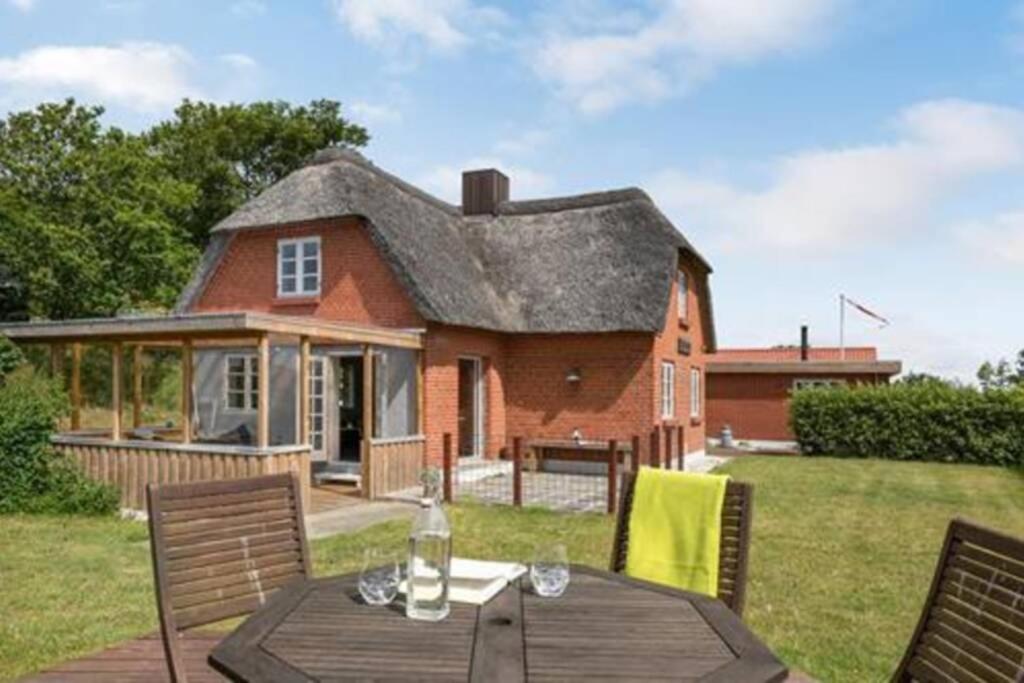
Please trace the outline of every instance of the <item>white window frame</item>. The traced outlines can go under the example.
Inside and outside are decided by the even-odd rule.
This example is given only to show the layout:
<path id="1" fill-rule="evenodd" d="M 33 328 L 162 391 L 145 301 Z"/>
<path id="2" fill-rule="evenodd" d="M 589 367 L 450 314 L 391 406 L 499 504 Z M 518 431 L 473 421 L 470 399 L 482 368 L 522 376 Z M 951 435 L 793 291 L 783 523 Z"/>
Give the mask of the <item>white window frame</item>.
<path id="1" fill-rule="evenodd" d="M 224 368 L 224 386 L 223 403 L 227 412 L 238 413 L 255 412 L 258 408 L 259 384 L 259 368 L 258 357 L 254 354 L 234 353 L 225 355 Z M 244 389 L 231 389 L 232 361 L 241 361 L 243 365 L 242 374 Z M 231 395 L 241 393 L 243 398 L 242 407 L 231 406 Z"/>
<path id="2" fill-rule="evenodd" d="M 675 364 L 670 361 L 662 361 L 660 381 L 661 389 L 661 415 L 662 419 L 673 419 L 675 416 Z"/>
<path id="3" fill-rule="evenodd" d="M 685 271 L 679 270 L 677 276 L 677 295 L 678 315 L 680 319 L 684 321 L 688 319 L 688 278 Z"/>
<path id="4" fill-rule="evenodd" d="M 310 402 L 309 409 L 309 435 L 312 454 L 322 457 L 326 454 L 327 446 L 327 432 L 326 425 L 327 413 L 326 409 L 327 403 L 327 358 L 323 356 L 311 356 L 309 360 L 309 398 Z M 315 429 L 316 417 L 320 417 L 320 430 Z M 320 399 L 320 411 L 315 410 L 316 399 Z M 319 381 L 320 390 L 316 391 L 317 381 Z M 320 442 L 318 449 L 317 444 L 318 437 Z"/>
<path id="5" fill-rule="evenodd" d="M 320 236 L 283 239 L 277 241 L 277 297 L 303 297 L 319 295 L 321 291 L 322 275 L 322 250 Z M 307 271 L 307 261 L 313 259 L 302 256 L 306 244 L 316 244 L 316 283 L 314 289 L 305 289 L 305 282 L 306 278 L 315 274 Z M 294 279 L 295 285 L 294 291 L 288 292 L 284 291 L 284 278 Z M 294 273 L 290 275 L 284 275 L 284 265 L 286 261 L 294 261 Z M 284 252 L 286 246 L 295 246 L 295 256 L 291 259 L 285 259 Z"/>
<path id="6" fill-rule="evenodd" d="M 691 368 L 690 377 L 690 418 L 699 418 L 701 414 L 702 399 L 701 392 L 702 379 L 701 378 L 701 370 L 698 368 Z"/>

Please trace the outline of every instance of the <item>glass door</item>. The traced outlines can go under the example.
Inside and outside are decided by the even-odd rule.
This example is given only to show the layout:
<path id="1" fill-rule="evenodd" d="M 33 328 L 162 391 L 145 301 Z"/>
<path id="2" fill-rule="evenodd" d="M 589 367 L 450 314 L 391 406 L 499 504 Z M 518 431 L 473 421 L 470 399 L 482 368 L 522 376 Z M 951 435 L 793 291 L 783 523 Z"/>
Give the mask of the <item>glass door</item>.
<path id="1" fill-rule="evenodd" d="M 310 421 L 310 431 L 311 449 L 314 456 L 322 459 L 325 455 L 325 359 L 321 357 L 311 357 L 310 362 L 309 374 L 310 388 L 310 407 L 309 411 Z"/>

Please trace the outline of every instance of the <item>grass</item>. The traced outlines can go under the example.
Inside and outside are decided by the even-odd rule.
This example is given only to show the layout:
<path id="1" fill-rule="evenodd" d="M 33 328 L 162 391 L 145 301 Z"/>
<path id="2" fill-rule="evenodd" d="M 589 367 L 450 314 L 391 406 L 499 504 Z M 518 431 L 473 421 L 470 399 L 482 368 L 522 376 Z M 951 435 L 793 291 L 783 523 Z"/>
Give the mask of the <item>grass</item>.
<path id="1" fill-rule="evenodd" d="M 746 618 L 756 632 L 787 662 L 825 681 L 870 681 L 887 679 L 906 644 L 921 607 L 947 520 L 957 514 L 1024 536 L 1024 473 L 984 467 L 823 459 L 748 458 L 727 466 L 732 476 L 755 483 L 755 531 Z M 0 518 L 0 680 L 6 680 L 156 629 L 145 526 L 120 520 L 12 516 Z M 450 509 L 456 553 L 467 556 L 529 560 L 537 541 L 564 542 L 573 561 L 604 568 L 611 545 L 612 519 L 602 515 L 563 515 L 537 510 L 457 506 Z M 323 575 L 355 570 L 366 547 L 404 550 L 408 522 L 390 522 L 356 534 L 317 541 L 313 545 L 316 573 Z"/>

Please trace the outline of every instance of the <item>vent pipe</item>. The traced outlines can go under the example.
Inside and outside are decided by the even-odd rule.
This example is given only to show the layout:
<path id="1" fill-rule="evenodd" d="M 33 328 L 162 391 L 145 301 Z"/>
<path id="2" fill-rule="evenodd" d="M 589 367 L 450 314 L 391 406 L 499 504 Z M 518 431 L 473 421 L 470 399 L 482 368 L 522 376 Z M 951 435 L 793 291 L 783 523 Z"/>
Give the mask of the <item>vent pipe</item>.
<path id="1" fill-rule="evenodd" d="M 801 325 L 801 332 L 800 355 L 800 361 L 807 361 L 809 358 L 808 325 Z"/>

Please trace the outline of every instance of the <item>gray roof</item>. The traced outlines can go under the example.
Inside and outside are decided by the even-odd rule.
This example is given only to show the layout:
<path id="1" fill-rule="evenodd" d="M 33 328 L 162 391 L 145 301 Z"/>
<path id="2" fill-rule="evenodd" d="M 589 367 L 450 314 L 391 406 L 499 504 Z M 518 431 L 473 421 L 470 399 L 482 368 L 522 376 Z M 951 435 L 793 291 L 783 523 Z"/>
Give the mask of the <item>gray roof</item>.
<path id="1" fill-rule="evenodd" d="M 369 234 L 426 320 L 498 331 L 548 333 L 571 332 L 658 331 L 663 326 L 679 251 L 687 252 L 707 273 L 711 268 L 641 190 L 635 188 L 552 199 L 500 203 L 497 215 L 464 216 L 459 208 L 446 203 L 385 172 L 352 150 L 330 149 L 315 155 L 312 161 L 251 200 L 214 227 L 211 244 L 193 280 L 183 293 L 178 308 L 186 311 L 200 295 L 232 232 L 331 217 L 360 216 L 367 220 Z M 714 349 L 714 332 L 708 297 L 708 345 Z"/>

